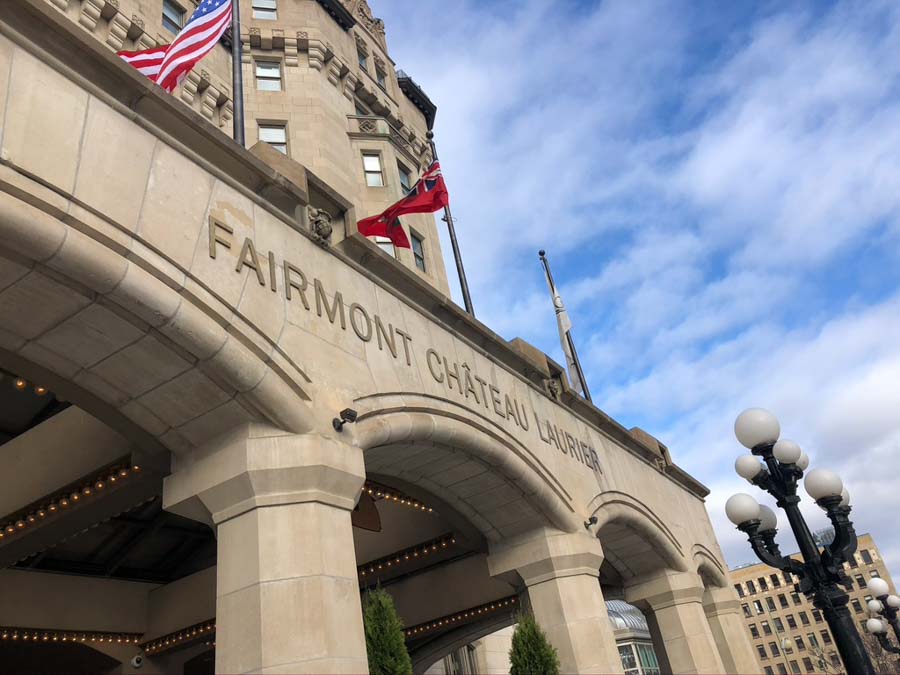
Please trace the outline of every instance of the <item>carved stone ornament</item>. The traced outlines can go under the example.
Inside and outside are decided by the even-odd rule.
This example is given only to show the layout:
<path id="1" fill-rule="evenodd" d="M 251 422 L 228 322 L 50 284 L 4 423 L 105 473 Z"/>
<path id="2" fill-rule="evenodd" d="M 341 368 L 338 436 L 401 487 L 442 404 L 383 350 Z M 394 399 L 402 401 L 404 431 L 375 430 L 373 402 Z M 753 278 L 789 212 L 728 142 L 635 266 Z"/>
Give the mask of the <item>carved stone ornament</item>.
<path id="1" fill-rule="evenodd" d="M 559 401 L 561 396 L 561 388 L 559 380 L 556 378 L 549 378 L 544 381 L 548 392 L 553 400 Z"/>
<path id="2" fill-rule="evenodd" d="M 309 225 L 310 230 L 320 244 L 327 247 L 330 243 L 330 239 L 333 231 L 331 215 L 323 209 L 318 209 L 309 205 L 307 208 Z"/>

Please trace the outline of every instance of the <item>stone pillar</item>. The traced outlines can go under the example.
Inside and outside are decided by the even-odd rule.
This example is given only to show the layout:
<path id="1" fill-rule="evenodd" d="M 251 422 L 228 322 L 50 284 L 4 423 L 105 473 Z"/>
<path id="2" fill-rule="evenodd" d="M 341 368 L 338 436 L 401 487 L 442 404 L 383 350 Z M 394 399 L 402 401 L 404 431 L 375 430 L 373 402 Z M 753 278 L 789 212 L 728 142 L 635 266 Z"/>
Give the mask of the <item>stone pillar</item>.
<path id="1" fill-rule="evenodd" d="M 186 457 L 178 457 L 176 470 L 164 482 L 164 508 L 196 518 L 201 502 L 216 525 L 218 545 L 216 620 L 216 673 L 355 673 L 368 671 L 350 515 L 365 479 L 362 451 L 331 438 L 313 435 L 293 435 L 261 425 L 244 425 Z"/>
<path id="2" fill-rule="evenodd" d="M 541 530 L 492 547 L 488 562 L 492 576 L 517 574 L 526 587 L 531 609 L 536 620 L 559 653 L 561 673 L 623 673 L 622 667 L 598 578 L 603 555 L 599 540 L 587 533 L 564 533 L 557 531 Z"/>
<path id="3" fill-rule="evenodd" d="M 724 587 L 707 587 L 703 596 L 704 610 L 726 672 L 731 673 L 760 673 L 760 667 L 747 634 L 747 630 L 736 594 L 732 589 Z"/>
<path id="4" fill-rule="evenodd" d="M 725 669 L 704 611 L 703 600 L 704 586 L 698 574 L 687 572 L 668 572 L 649 578 L 637 578 L 625 588 L 625 600 L 647 613 L 652 613 L 652 618 L 648 617 L 648 623 L 655 624 L 661 644 L 655 647 L 663 649 L 671 672 L 680 674 L 697 673 L 723 673 Z"/>

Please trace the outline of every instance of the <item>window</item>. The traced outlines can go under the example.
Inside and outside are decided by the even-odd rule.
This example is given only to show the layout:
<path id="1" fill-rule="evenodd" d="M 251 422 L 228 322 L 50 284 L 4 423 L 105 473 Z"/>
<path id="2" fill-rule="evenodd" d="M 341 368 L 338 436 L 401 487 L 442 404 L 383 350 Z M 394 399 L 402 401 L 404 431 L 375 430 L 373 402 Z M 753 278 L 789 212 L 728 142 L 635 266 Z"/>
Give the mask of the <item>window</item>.
<path id="1" fill-rule="evenodd" d="M 786 620 L 790 629 L 794 631 L 797 627 L 797 623 L 792 614 L 788 614 L 786 617 Z"/>
<path id="2" fill-rule="evenodd" d="M 286 128 L 284 124 L 261 124 L 259 126 L 259 140 L 266 142 L 283 154 L 287 154 L 287 143 Z"/>
<path id="3" fill-rule="evenodd" d="M 163 0 L 163 8 L 162 19 L 163 27 L 171 32 L 176 34 L 180 31 L 184 24 L 185 14 L 185 10 L 177 4 L 171 0 Z"/>
<path id="4" fill-rule="evenodd" d="M 757 614 L 763 614 L 764 612 L 763 606 L 759 600 L 754 600 L 753 603 L 755 609 Z"/>
<path id="5" fill-rule="evenodd" d="M 789 585 L 793 584 L 792 575 L 788 572 L 784 572 L 783 575 L 783 579 L 784 577 L 785 584 Z"/>
<path id="6" fill-rule="evenodd" d="M 744 593 L 743 586 L 742 584 L 734 584 L 734 587 L 737 592 L 739 597 L 744 597 Z M 401 174 L 402 176 L 402 171 Z"/>
<path id="7" fill-rule="evenodd" d="M 364 172 L 367 186 L 372 187 L 384 187 L 384 179 L 381 166 L 381 159 L 379 154 L 365 154 L 364 152 L 363 157 Z"/>
<path id="8" fill-rule="evenodd" d="M 807 614 L 804 610 L 798 613 L 799 617 L 802 625 L 807 626 L 811 623 L 810 622 Z"/>
<path id="9" fill-rule="evenodd" d="M 358 44 L 357 48 L 358 60 L 359 67 L 364 71 L 368 72 L 367 61 L 367 54 Z"/>
<path id="10" fill-rule="evenodd" d="M 746 603 L 742 603 L 741 607 L 746 618 L 747 617 L 752 617 L 752 614 L 749 605 Z"/>
<path id="11" fill-rule="evenodd" d="M 783 623 L 781 619 L 777 617 L 773 618 L 774 623 L 776 632 L 780 632 L 778 633 L 784 632 L 784 627 Z"/>
<path id="12" fill-rule="evenodd" d="M 869 595 L 865 595 L 867 596 L 864 596 L 864 601 L 866 604 L 873 599 L 873 596 Z"/>
<path id="13" fill-rule="evenodd" d="M 412 186 L 411 173 L 409 169 L 400 162 L 398 160 L 397 165 L 398 165 L 399 181 L 404 194 L 408 194 Z M 739 595 L 743 596 L 743 592 L 739 592 Z M 740 585 L 736 585 L 737 588 Z"/>
<path id="14" fill-rule="evenodd" d="M 767 652 L 766 651 L 764 645 L 757 645 L 757 648 L 760 659 L 765 660 L 768 658 Z"/>
<path id="15" fill-rule="evenodd" d="M 774 612 L 776 611 L 776 607 L 774 601 L 772 597 L 767 597 L 765 598 L 767 607 L 770 612 Z"/>
<path id="16" fill-rule="evenodd" d="M 632 644 L 625 644 L 617 646 L 624 672 L 628 675 L 637 675 L 641 672 L 638 668 L 637 659 Z"/>
<path id="17" fill-rule="evenodd" d="M 851 604 L 853 608 L 856 613 L 860 613 L 863 611 L 862 608 L 861 604 L 859 600 L 855 598 L 851 599 Z"/>
<path id="18" fill-rule="evenodd" d="M 807 635 L 807 639 L 811 647 L 815 648 L 819 646 L 817 636 L 813 633 L 808 633 Z"/>
<path id="19" fill-rule="evenodd" d="M 863 548 L 860 552 L 862 559 L 865 564 L 872 564 L 873 560 L 869 550 Z"/>
<path id="20" fill-rule="evenodd" d="M 258 90 L 269 91 L 282 91 L 281 72 L 281 66 L 280 62 L 272 61 L 255 61 L 256 73 L 256 86 Z"/>
<path id="21" fill-rule="evenodd" d="M 849 562 L 850 567 L 854 569 L 858 567 L 858 563 L 855 557 L 855 555 L 852 555 L 848 562 Z"/>
<path id="22" fill-rule="evenodd" d="M 636 642 L 634 646 L 637 650 L 640 662 L 644 675 L 660 675 L 660 667 L 654 650 L 651 643 Z M 469 672 L 476 672 L 474 669 Z"/>
<path id="23" fill-rule="evenodd" d="M 757 590 L 753 581 L 751 580 L 750 580 L 746 582 L 748 591 L 748 593 L 752 594 L 756 594 Z"/>
<path id="24" fill-rule="evenodd" d="M 277 0 L 252 0 L 252 16 L 254 19 L 275 20 L 277 19 Z"/>
<path id="25" fill-rule="evenodd" d="M 878 571 L 874 569 L 869 572 L 871 578 L 880 578 L 879 572 Z"/>
<path id="26" fill-rule="evenodd" d="M 768 621 L 764 620 L 762 621 L 761 622 L 761 626 L 764 634 L 767 635 L 771 635 L 772 631 Z"/>
<path id="27" fill-rule="evenodd" d="M 376 68 L 376 80 L 378 84 L 382 89 L 386 89 L 386 73 L 380 68 Z"/>
<path id="28" fill-rule="evenodd" d="M 751 636 L 755 639 L 759 638 L 760 637 L 758 628 L 757 628 L 756 624 L 753 623 L 749 625 Z"/>
<path id="29" fill-rule="evenodd" d="M 820 633 L 823 643 L 827 645 L 832 643 L 832 639 L 828 630 L 821 630 Z"/>
<path id="30" fill-rule="evenodd" d="M 765 674 L 768 675 L 774 675 L 774 672 L 772 668 L 768 666 L 767 665 L 764 669 Z"/>
<path id="31" fill-rule="evenodd" d="M 791 594 L 791 597 L 794 605 L 799 605 L 801 604 L 801 600 L 799 594 L 795 592 Z"/>
<path id="32" fill-rule="evenodd" d="M 811 659 L 807 657 L 806 656 L 803 660 L 804 667 L 807 673 L 808 672 L 813 672 L 813 665 Z"/>
<path id="33" fill-rule="evenodd" d="M 396 248 L 390 238 L 375 235 L 377 236 L 372 237 L 376 245 L 392 257 L 397 258 Z"/>
<path id="34" fill-rule="evenodd" d="M 806 648 L 805 644 L 803 640 L 802 636 L 796 636 L 795 638 L 795 642 L 798 651 L 804 651 Z"/>
<path id="35" fill-rule="evenodd" d="M 785 665 L 782 663 L 778 663 L 777 666 L 778 671 L 779 675 L 787 675 L 787 671 Z"/>
<path id="36" fill-rule="evenodd" d="M 847 582 L 847 583 L 846 587 L 848 591 L 852 591 L 853 589 L 853 578 L 848 575 L 846 578 Z M 859 587 L 862 588 L 862 586 Z M 856 575 L 859 576 L 861 575 Z"/>
<path id="37" fill-rule="evenodd" d="M 780 577 L 776 574 L 772 573 L 770 576 L 773 588 L 777 588 L 781 586 L 781 582 Z"/>
<path id="38" fill-rule="evenodd" d="M 761 591 L 765 591 L 768 590 L 768 585 L 767 581 L 765 577 L 762 577 L 758 578 L 759 588 L 760 586 Z"/>
<path id="39" fill-rule="evenodd" d="M 866 582 L 864 576 L 861 574 L 856 574 L 855 577 L 856 581 L 860 588 L 861 589 L 865 587 L 866 586 Z"/>
<path id="40" fill-rule="evenodd" d="M 411 243 L 416 267 L 424 273 L 426 270 L 424 252 L 424 240 L 414 232 L 411 232 Z"/>
<path id="41" fill-rule="evenodd" d="M 769 649 L 771 654 L 774 659 L 780 656 L 780 651 L 776 642 L 772 641 L 773 642 L 769 642 Z"/>
<path id="42" fill-rule="evenodd" d="M 790 660 L 790 665 L 792 673 L 800 673 L 801 671 L 800 667 L 797 661 L 796 660 L 792 660 L 791 662 Z"/>
<path id="43" fill-rule="evenodd" d="M 817 623 L 822 622 L 822 617 L 821 612 L 817 609 L 813 609 L 812 612 L 814 618 Z"/>
<path id="44" fill-rule="evenodd" d="M 833 666 L 837 668 L 841 668 L 841 662 L 840 658 L 836 653 L 832 652 L 830 655 L 831 662 Z"/>
<path id="45" fill-rule="evenodd" d="M 779 594 L 778 597 L 779 603 L 782 608 L 787 608 L 789 605 L 787 598 L 784 594 Z"/>

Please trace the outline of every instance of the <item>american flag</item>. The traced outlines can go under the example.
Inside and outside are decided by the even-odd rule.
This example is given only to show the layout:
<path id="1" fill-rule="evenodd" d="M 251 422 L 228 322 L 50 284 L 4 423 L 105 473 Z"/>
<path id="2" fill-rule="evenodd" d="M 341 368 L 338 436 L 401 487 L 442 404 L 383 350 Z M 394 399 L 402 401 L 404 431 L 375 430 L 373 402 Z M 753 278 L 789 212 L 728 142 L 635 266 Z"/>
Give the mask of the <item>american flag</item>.
<path id="1" fill-rule="evenodd" d="M 230 24 L 232 15 L 232 0 L 202 0 L 185 25 L 170 45 L 137 52 L 118 52 L 120 57 L 168 91 L 172 92 L 190 71 L 217 43 Z"/>

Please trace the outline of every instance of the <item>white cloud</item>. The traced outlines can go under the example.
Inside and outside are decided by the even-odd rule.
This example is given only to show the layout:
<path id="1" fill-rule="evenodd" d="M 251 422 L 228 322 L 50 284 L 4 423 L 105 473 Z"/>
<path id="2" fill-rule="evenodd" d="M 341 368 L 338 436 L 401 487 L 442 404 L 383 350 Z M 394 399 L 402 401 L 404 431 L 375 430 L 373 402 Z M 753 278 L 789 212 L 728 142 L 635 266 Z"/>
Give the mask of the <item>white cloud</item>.
<path id="1" fill-rule="evenodd" d="M 733 16 L 722 5 L 714 16 L 670 3 L 605 3 L 587 6 L 538 0 L 425 4 L 413 11 L 401 0 L 377 0 L 372 8 L 386 19 L 393 58 L 417 80 L 439 106 L 436 132 L 478 317 L 505 337 L 526 337 L 561 361 L 553 314 L 535 251 L 546 247 L 572 316 L 595 401 L 627 425 L 639 424 L 666 441 L 678 463 L 711 486 L 710 512 L 731 563 L 748 560 L 752 554 L 721 513 L 724 500 L 735 490 L 752 488 L 733 476 L 731 465 L 738 448 L 730 427 L 737 412 L 750 405 L 769 406 L 818 462 L 842 472 L 854 496 L 857 529 L 871 531 L 895 568 L 900 567 L 900 537 L 882 515 L 900 509 L 900 492 L 891 488 L 900 470 L 900 297 L 894 294 L 900 279 L 900 59 L 900 9 L 891 3 L 840 4 L 815 12 L 805 6 Z M 454 276 L 448 243 L 444 242 L 449 275 Z M 813 506 L 814 524 L 825 524 Z"/>

